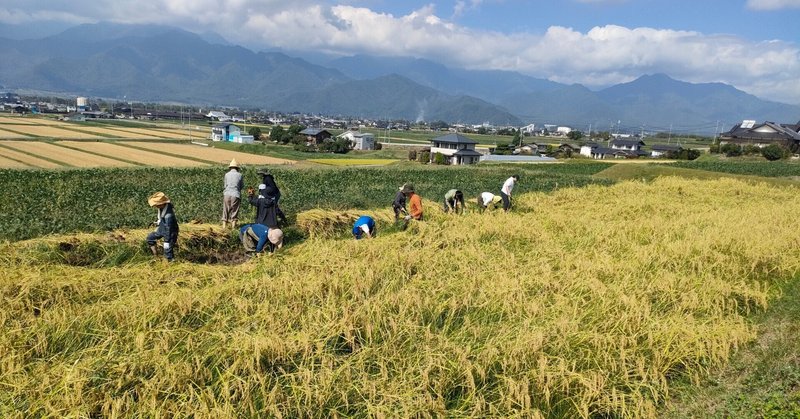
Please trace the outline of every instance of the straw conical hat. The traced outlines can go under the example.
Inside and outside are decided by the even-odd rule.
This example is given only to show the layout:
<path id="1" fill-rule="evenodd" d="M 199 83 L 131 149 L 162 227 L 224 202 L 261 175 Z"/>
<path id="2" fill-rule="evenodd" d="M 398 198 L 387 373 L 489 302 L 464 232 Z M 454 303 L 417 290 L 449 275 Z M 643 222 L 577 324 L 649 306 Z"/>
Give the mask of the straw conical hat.
<path id="1" fill-rule="evenodd" d="M 170 201 L 168 197 L 162 192 L 157 192 L 153 194 L 148 198 L 148 203 L 151 207 L 163 204 L 169 203 Z"/>
<path id="2" fill-rule="evenodd" d="M 238 168 L 240 167 L 238 163 L 235 158 L 233 159 L 232 159 L 229 165 L 229 168 Z"/>

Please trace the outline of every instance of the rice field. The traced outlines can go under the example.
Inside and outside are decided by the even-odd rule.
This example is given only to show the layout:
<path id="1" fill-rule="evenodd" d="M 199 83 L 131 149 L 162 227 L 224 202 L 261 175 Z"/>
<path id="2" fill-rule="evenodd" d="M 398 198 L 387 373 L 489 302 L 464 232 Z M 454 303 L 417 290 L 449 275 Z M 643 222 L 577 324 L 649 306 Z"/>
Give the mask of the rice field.
<path id="1" fill-rule="evenodd" d="M 50 169 L 65 167 L 60 164 L 12 149 L 2 146 L 8 142 L 0 142 L 0 156 L 1 156 L 22 162 L 27 166 L 35 168 Z M 19 168 L 15 165 L 13 166 L 0 166 L 3 168 Z"/>
<path id="2" fill-rule="evenodd" d="M 0 168 L 29 168 L 29 166 L 18 161 L 3 156 L 3 150 L 0 150 Z"/>
<path id="3" fill-rule="evenodd" d="M 31 138 L 27 136 L 16 132 L 15 132 L 4 130 L 2 125 L 0 125 L 0 139 L 20 139 Z"/>
<path id="4" fill-rule="evenodd" d="M 107 157 L 100 156 L 71 149 L 44 142 L 34 141 L 4 141 L 1 145 L 9 147 L 22 152 L 29 153 L 59 162 L 65 165 L 75 167 L 129 167 L 134 165 L 122 161 Z"/>
<path id="5" fill-rule="evenodd" d="M 121 127 L 107 128 L 122 133 L 137 135 L 145 135 L 151 137 L 156 137 L 164 139 L 168 139 L 175 138 L 175 135 L 170 134 L 165 132 L 160 132 L 154 129 L 148 128 L 139 128 L 125 127 L 119 126 Z"/>
<path id="6" fill-rule="evenodd" d="M 154 138 L 154 136 L 148 134 L 127 132 L 114 129 L 97 127 L 98 126 L 80 126 L 79 129 L 85 131 L 103 135 L 106 136 L 110 136 L 111 138 L 128 139 L 143 139 Z"/>
<path id="7" fill-rule="evenodd" d="M 315 163 L 336 166 L 383 166 L 395 163 L 399 161 L 394 159 L 309 159 L 308 161 Z"/>
<path id="8" fill-rule="evenodd" d="M 322 228 L 312 240 L 293 234 L 282 251 L 234 266 L 208 265 L 183 259 L 224 235 L 217 227 L 187 225 L 183 243 L 179 239 L 178 262 L 169 265 L 149 260 L 141 243 L 147 230 L 53 237 L 0 245 L 0 295 L 5 296 L 0 312 L 0 363 L 3 367 L 0 416 L 73 417 L 524 417 L 539 418 L 656 417 L 657 407 L 669 403 L 669 390 L 676 379 L 701 379 L 756 336 L 748 317 L 767 308 L 780 286 L 800 272 L 796 231 L 778 220 L 792 220 L 800 209 L 797 190 L 728 179 L 709 181 L 663 178 L 650 182 L 625 182 L 518 195 L 514 212 L 454 216 L 426 206 L 426 220 L 401 231 L 380 216 L 377 238 L 357 241 L 348 237 L 349 218 L 368 209 L 344 211 L 347 223 L 328 233 L 324 211 L 308 217 Z M 193 217 L 176 202 L 176 210 L 181 220 Z M 226 245 L 236 249 L 236 234 L 230 233 Z"/>
<path id="9" fill-rule="evenodd" d="M 280 159 L 267 156 L 233 151 L 224 149 L 187 144 L 161 143 L 139 142 L 126 142 L 126 143 L 137 147 L 179 155 L 183 155 L 219 164 L 227 164 L 234 158 L 241 164 L 268 164 L 272 165 L 289 164 L 295 163 L 294 161 L 285 159 Z"/>
<path id="10" fill-rule="evenodd" d="M 174 167 L 188 167 L 201 166 L 207 163 L 167 155 L 155 152 L 142 150 L 112 143 L 96 142 L 63 141 L 55 143 L 68 147 L 134 162 L 142 165 L 151 166 Z"/>
<path id="11" fill-rule="evenodd" d="M 0 116 L 0 124 L 24 125 L 36 124 L 40 120 L 28 120 L 22 117 L 16 117 Z"/>
<path id="12" fill-rule="evenodd" d="M 104 137 L 66 129 L 56 126 L 26 125 L 19 125 L 14 128 L 15 131 L 19 131 L 27 135 L 33 136 L 66 139 L 100 139 Z"/>

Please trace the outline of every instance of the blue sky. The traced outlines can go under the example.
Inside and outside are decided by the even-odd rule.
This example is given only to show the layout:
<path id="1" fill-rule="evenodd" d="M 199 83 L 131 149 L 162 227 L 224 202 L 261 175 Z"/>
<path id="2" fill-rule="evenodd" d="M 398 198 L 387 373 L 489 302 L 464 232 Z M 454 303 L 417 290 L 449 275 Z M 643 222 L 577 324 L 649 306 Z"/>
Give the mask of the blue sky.
<path id="1" fill-rule="evenodd" d="M 215 31 L 230 41 L 257 50 L 279 49 L 341 56 L 363 54 L 427 58 L 457 68 L 508 70 L 563 83 L 580 83 L 592 89 L 633 80 L 644 74 L 664 73 L 676 79 L 694 83 L 723 82 L 764 99 L 800 105 L 800 0 L 533 0 L 456 0 L 452 1 L 328 0 L 75 0 L 5 0 L 0 3 L 0 22 L 30 25 L 58 22 L 74 24 L 108 21 L 122 23 L 150 23 L 176 26 L 195 32 Z"/>

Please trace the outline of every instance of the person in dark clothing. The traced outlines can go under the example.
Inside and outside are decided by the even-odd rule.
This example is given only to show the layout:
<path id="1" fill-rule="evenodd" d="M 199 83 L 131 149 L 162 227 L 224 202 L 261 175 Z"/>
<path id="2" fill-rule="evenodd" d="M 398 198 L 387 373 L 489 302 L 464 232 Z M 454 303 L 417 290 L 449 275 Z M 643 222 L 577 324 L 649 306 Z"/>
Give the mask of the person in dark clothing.
<path id="1" fill-rule="evenodd" d="M 148 198 L 148 202 L 149 206 L 157 208 L 157 220 L 155 223 L 157 227 L 156 231 L 149 233 L 146 239 L 146 241 L 155 258 L 159 254 L 156 246 L 158 239 L 163 239 L 163 248 L 166 259 L 171 262 L 174 258 L 174 248 L 177 242 L 179 230 L 178 220 L 175 215 L 173 205 L 167 196 L 162 192 L 156 192 Z"/>
<path id="2" fill-rule="evenodd" d="M 241 241 L 245 249 L 248 254 L 261 254 L 266 247 L 269 253 L 273 253 L 283 245 L 283 232 L 279 229 L 272 229 L 260 224 L 248 224 L 241 227 L 239 235 Z"/>
<path id="3" fill-rule="evenodd" d="M 262 176 L 262 183 L 265 187 L 264 192 L 264 196 L 274 198 L 275 204 L 275 211 L 277 216 L 277 220 L 282 223 L 286 223 L 286 219 L 285 215 L 281 209 L 279 203 L 281 196 L 280 190 L 274 179 L 274 176 L 265 168 L 261 168 L 256 173 Z"/>
<path id="4" fill-rule="evenodd" d="M 404 216 L 408 214 L 406 207 L 406 197 L 403 191 L 405 184 L 399 188 L 392 204 L 393 212 L 394 210 L 395 221 L 399 221 L 401 214 Z"/>
<path id="5" fill-rule="evenodd" d="M 252 205 L 256 207 L 256 214 L 255 223 L 264 225 L 270 228 L 278 228 L 278 220 L 277 207 L 275 198 L 266 194 L 266 185 L 262 184 L 259 187 L 259 194 L 256 196 L 253 190 L 248 190 L 248 202 Z"/>

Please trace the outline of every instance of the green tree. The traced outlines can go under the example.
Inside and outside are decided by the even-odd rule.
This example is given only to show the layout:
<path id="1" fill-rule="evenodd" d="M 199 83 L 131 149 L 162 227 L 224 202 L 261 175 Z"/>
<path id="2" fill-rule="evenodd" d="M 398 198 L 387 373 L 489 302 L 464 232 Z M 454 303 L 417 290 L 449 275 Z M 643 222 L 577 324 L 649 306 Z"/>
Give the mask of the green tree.
<path id="1" fill-rule="evenodd" d="M 438 152 L 434 154 L 434 157 L 433 162 L 438 165 L 442 165 L 446 164 L 446 160 L 445 156 L 441 153 L 438 153 Z"/>
<path id="2" fill-rule="evenodd" d="M 763 157 L 770 161 L 774 161 L 779 160 L 783 158 L 787 155 L 786 149 L 776 144 L 771 144 L 761 149 L 761 153 Z"/>
<path id="3" fill-rule="evenodd" d="M 578 141 L 582 139 L 584 136 L 583 132 L 576 130 L 572 130 L 574 131 L 570 131 L 567 135 L 568 138 L 574 141 Z"/>
<path id="4" fill-rule="evenodd" d="M 248 130 L 248 134 L 252 135 L 254 139 L 254 141 L 261 141 L 262 132 L 260 128 L 258 127 L 250 127 Z"/>
<path id="5" fill-rule="evenodd" d="M 269 139 L 274 142 L 278 142 L 283 143 L 283 139 L 286 133 L 282 126 L 278 125 L 275 125 L 271 130 L 269 135 Z"/>

